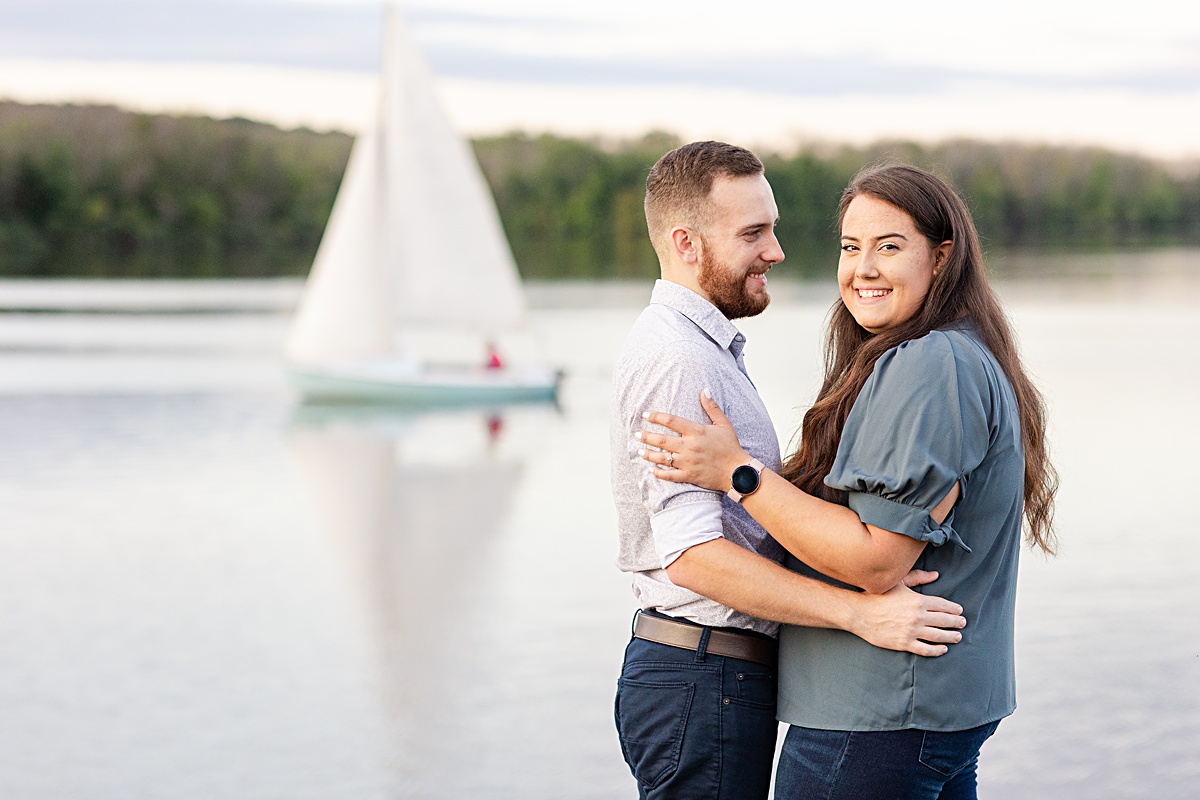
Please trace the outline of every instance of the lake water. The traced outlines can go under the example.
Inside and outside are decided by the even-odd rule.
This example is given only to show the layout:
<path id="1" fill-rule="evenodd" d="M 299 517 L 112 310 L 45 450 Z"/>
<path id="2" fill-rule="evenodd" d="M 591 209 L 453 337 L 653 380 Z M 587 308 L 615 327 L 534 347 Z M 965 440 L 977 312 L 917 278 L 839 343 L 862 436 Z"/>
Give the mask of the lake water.
<path id="1" fill-rule="evenodd" d="M 626 580 L 612 565 L 616 542 L 607 483 L 607 375 L 649 286 L 533 287 L 536 354 L 568 370 L 559 406 L 411 415 L 303 409 L 288 387 L 278 357 L 296 284 L 100 285 L 6 283 L 1 294 L 0 332 L 0 798 L 43 798 L 628 798 L 636 795 L 612 728 L 611 701 L 633 604 Z M 982 752 L 981 792 L 990 799 L 1195 797 L 1200 780 L 1200 535 L 1191 507 L 1199 495 L 1200 317 L 1191 301 L 1200 253 L 1180 250 L 1140 270 L 1029 269 L 1044 280 L 1003 286 L 1028 361 L 1051 403 L 1053 448 L 1064 481 L 1057 510 L 1062 554 L 1054 560 L 1024 553 L 1018 611 L 1019 708 Z M 817 383 L 820 330 L 831 286 L 780 287 L 770 311 L 741 325 L 750 339 L 745 358 L 787 443 Z M 39 313 L 66 304 L 77 313 Z"/>

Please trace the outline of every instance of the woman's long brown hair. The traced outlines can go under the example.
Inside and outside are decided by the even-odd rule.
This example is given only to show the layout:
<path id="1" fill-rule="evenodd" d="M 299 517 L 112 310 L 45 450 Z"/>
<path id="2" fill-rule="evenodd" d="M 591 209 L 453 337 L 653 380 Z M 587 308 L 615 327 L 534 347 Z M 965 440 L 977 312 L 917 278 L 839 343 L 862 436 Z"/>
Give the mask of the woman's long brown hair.
<path id="1" fill-rule="evenodd" d="M 986 279 L 978 234 L 966 205 L 948 184 L 931 174 L 911 166 L 891 165 L 863 169 L 842 194 L 838 209 L 839 231 L 849 203 L 860 195 L 870 195 L 909 214 L 918 229 L 934 247 L 948 240 L 953 242 L 952 252 L 935 277 L 918 314 L 900 326 L 872 335 L 858 324 L 839 297 L 832 310 L 825 346 L 825 376 L 816 401 L 804 416 L 799 450 L 786 462 L 781 473 L 803 491 L 836 502 L 845 503 L 845 494 L 826 488 L 822 479 L 831 472 L 847 416 L 880 355 L 907 340 L 915 339 L 967 317 L 973 319 L 987 348 L 992 352 L 1012 385 L 1017 400 L 1025 460 L 1024 513 L 1027 543 L 1049 553 L 1054 553 L 1053 508 L 1058 479 L 1047 452 L 1045 403 L 1023 368 L 1009 322 Z"/>

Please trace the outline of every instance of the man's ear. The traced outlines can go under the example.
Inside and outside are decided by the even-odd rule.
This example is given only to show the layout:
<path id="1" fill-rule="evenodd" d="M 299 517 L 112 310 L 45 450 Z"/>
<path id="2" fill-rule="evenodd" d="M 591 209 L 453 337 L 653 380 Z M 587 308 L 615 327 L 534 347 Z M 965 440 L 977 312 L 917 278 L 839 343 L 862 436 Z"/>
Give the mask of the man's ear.
<path id="1" fill-rule="evenodd" d="M 688 228 L 680 226 L 674 228 L 670 231 L 671 243 L 676 255 L 683 263 L 691 265 L 698 264 L 701 256 L 699 237 L 693 231 Z"/>

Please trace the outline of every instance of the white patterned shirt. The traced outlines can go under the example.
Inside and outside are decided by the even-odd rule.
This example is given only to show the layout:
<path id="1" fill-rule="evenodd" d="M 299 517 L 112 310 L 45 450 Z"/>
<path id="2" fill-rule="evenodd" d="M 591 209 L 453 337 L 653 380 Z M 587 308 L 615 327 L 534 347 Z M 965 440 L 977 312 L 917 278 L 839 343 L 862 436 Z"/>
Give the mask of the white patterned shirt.
<path id="1" fill-rule="evenodd" d="M 644 427 L 644 411 L 663 411 L 701 422 L 709 421 L 698 398 L 706 387 L 734 425 L 743 448 L 773 471 L 781 468 L 778 439 L 766 408 L 745 371 L 742 355 L 745 338 L 715 306 L 688 288 L 662 279 L 655 284 L 650 304 L 634 324 L 614 369 L 610 432 L 612 488 L 617 511 L 619 539 L 618 568 L 631 574 L 633 591 L 641 606 L 705 625 L 750 629 L 774 635 L 779 625 L 737 611 L 672 583 L 664 569 L 690 547 L 721 537 L 779 563 L 785 552 L 742 507 L 720 492 L 654 478 L 649 463 L 636 454 L 643 444 L 632 437 Z"/>

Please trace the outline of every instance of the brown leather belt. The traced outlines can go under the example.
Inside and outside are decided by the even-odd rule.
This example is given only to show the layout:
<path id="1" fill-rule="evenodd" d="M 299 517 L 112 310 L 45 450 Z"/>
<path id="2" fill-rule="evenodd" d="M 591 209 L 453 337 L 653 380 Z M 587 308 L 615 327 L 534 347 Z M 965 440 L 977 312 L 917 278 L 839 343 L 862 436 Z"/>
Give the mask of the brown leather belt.
<path id="1" fill-rule="evenodd" d="M 777 659 L 777 642 L 771 639 L 714 628 L 710 630 L 706 653 L 745 660 L 775 668 Z M 692 651 L 698 650 L 704 627 L 638 612 L 635 619 L 633 635 L 638 638 Z"/>

